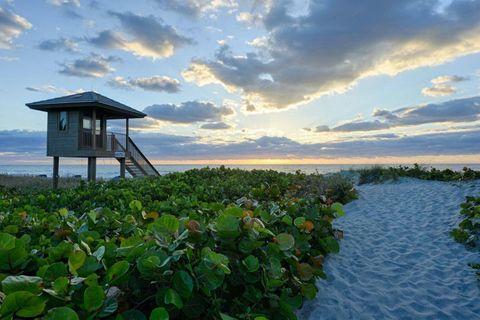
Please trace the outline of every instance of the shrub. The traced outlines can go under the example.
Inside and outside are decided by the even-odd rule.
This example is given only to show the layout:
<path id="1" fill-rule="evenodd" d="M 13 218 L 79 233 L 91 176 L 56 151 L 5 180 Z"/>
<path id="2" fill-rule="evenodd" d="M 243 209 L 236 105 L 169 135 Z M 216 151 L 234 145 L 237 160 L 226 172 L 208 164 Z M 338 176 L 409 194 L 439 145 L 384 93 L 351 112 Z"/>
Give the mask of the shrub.
<path id="1" fill-rule="evenodd" d="M 476 171 L 466 167 L 462 169 L 462 171 L 457 172 L 450 169 L 439 170 L 433 167 L 429 169 L 414 163 L 413 167 L 404 166 L 394 167 L 389 167 L 387 168 L 379 166 L 375 166 L 368 168 L 358 170 L 359 176 L 359 184 L 372 183 L 379 183 L 391 180 L 397 180 L 401 177 L 408 177 L 426 180 L 449 181 L 462 181 L 480 179 L 480 171 Z"/>
<path id="2" fill-rule="evenodd" d="M 340 251 L 338 240 L 342 233 L 332 227 L 332 220 L 344 214 L 341 204 L 354 196 L 352 185 L 341 179 L 336 182 L 318 175 L 290 174 L 267 171 L 248 171 L 221 168 L 194 170 L 151 179 L 129 180 L 91 184 L 83 183 L 78 188 L 36 193 L 28 195 L 9 190 L 0 197 L 0 281 L 4 297 L 0 312 L 0 318 L 90 319 L 94 318 L 119 319 L 295 319 L 295 310 L 301 307 L 304 300 L 314 298 L 316 294 L 315 279 L 325 277 L 322 267 L 324 256 Z"/>
<path id="3" fill-rule="evenodd" d="M 464 218 L 459 224 L 458 228 L 453 229 L 450 234 L 457 242 L 461 243 L 470 248 L 478 248 L 480 237 L 480 197 L 470 197 L 472 196 L 466 198 L 466 202 L 461 205 L 461 211 L 460 213 Z M 470 266 L 475 269 L 480 270 L 480 264 L 476 263 L 469 263 Z M 476 273 L 480 278 L 480 271 Z"/>

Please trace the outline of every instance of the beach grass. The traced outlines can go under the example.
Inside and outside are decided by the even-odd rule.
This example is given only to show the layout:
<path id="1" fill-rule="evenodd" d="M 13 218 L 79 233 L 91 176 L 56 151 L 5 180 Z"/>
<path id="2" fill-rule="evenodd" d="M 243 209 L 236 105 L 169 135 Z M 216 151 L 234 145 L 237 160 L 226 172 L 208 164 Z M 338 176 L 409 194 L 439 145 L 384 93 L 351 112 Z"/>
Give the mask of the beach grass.
<path id="1" fill-rule="evenodd" d="M 40 176 L 24 175 L 12 175 L 0 174 L 0 187 L 7 188 L 7 189 L 12 188 L 22 191 L 28 192 L 48 190 L 52 188 L 52 178 L 44 177 Z M 82 180 L 79 178 L 69 177 L 59 178 L 59 185 L 58 187 L 62 189 L 67 188 L 73 188 L 79 186 Z"/>

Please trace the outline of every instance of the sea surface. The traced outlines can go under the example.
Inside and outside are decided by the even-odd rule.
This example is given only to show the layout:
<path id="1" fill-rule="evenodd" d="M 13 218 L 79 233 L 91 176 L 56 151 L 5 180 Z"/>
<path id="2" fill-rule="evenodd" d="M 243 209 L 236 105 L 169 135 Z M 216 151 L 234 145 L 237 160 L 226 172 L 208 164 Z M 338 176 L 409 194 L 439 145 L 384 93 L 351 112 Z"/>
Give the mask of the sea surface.
<path id="1" fill-rule="evenodd" d="M 343 170 L 356 169 L 371 167 L 373 164 L 340 164 L 336 165 L 328 164 L 311 164 L 297 165 L 226 165 L 226 167 L 250 170 L 256 169 L 273 170 L 292 173 L 298 170 L 307 173 L 318 173 L 322 174 L 338 172 Z M 0 174 L 21 175 L 43 175 L 52 176 L 52 165 L 41 164 L 43 165 L 0 165 Z M 215 165 L 197 164 L 191 165 L 187 164 L 165 165 L 155 165 L 160 174 L 166 174 L 172 172 L 180 172 L 197 168 L 211 167 L 212 169 L 221 165 Z M 78 165 L 67 164 L 63 165 L 60 162 L 60 176 L 65 177 L 79 175 L 83 177 L 87 177 L 87 168 L 86 164 Z M 97 177 L 107 179 L 119 176 L 119 165 L 103 164 L 97 164 Z M 449 168 L 453 170 L 460 170 L 466 166 L 476 170 L 480 170 L 480 164 L 442 164 L 426 165 L 424 166 L 442 169 Z M 385 166 L 389 166 L 389 164 L 382 164 Z"/>

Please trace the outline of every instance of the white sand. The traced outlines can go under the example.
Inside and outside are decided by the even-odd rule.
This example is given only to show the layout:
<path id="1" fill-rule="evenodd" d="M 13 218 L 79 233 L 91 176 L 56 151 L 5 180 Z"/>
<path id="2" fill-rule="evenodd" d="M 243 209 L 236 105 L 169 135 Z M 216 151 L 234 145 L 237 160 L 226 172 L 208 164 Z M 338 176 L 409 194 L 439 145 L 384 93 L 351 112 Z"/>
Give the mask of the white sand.
<path id="1" fill-rule="evenodd" d="M 449 232 L 460 221 L 459 206 L 467 195 L 480 195 L 480 181 L 461 183 L 448 183 L 403 179 L 399 182 L 359 186 L 359 199 L 346 206 L 346 216 L 336 221 L 336 227 L 344 230 L 345 236 L 341 243 L 341 253 L 328 257 L 324 268 L 329 279 L 317 282 L 319 293 L 315 300 L 307 302 L 298 314 L 299 319 L 480 319 L 480 283 L 467 262 L 480 262 L 480 253 L 468 251 L 449 236 Z"/>

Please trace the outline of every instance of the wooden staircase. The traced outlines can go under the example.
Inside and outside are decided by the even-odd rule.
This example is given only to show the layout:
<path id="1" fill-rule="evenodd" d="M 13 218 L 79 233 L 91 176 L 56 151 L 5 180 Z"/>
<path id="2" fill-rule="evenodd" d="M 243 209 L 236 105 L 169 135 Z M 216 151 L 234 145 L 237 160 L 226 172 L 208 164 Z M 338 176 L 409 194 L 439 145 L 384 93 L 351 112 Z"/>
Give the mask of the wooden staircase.
<path id="1" fill-rule="evenodd" d="M 123 143 L 119 141 L 115 136 L 114 138 L 115 150 L 118 150 L 122 157 L 115 157 L 120 162 L 125 158 L 125 167 L 126 169 L 132 177 L 159 176 L 160 174 L 156 169 L 146 157 L 140 150 L 130 137 L 128 137 L 128 141 L 126 143 L 128 148 L 125 147 Z"/>

